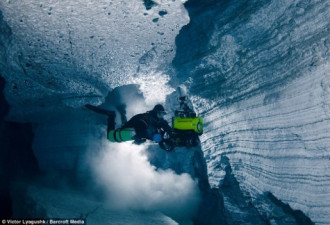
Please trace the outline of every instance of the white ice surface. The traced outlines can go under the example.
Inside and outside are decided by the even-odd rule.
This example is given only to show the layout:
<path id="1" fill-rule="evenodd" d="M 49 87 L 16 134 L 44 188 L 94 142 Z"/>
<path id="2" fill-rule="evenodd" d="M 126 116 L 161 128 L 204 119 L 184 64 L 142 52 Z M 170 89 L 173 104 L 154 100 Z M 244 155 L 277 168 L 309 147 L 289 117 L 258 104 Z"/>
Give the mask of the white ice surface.
<path id="1" fill-rule="evenodd" d="M 64 104 L 74 107 L 80 106 L 88 102 L 94 104 L 100 104 L 110 89 L 127 84 L 136 84 L 141 85 L 141 90 L 150 104 L 164 101 L 166 95 L 173 90 L 167 85 L 168 78 L 167 69 L 175 54 L 175 38 L 181 28 L 190 21 L 182 1 L 173 1 L 159 0 L 151 9 L 147 10 L 142 1 L 122 1 L 118 0 L 106 1 L 99 1 L 87 0 L 75 1 L 71 0 L 39 2 L 33 1 L 0 1 L 0 9 L 3 13 L 4 19 L 11 28 L 12 33 L 9 37 L 11 41 L 7 46 L 6 56 L 9 60 L 1 70 L 2 74 L 7 80 L 6 95 L 13 108 L 11 112 L 12 118 L 19 119 L 26 119 L 35 112 L 57 105 Z M 24 107 L 26 112 L 20 112 L 19 107 Z"/>

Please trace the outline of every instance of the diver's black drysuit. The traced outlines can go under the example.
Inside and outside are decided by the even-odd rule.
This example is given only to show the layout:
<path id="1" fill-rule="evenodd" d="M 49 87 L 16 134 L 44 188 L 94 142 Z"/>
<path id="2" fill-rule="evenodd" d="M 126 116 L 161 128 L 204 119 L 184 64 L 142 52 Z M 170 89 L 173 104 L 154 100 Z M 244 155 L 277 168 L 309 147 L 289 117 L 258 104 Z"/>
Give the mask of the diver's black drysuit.
<path id="1" fill-rule="evenodd" d="M 155 141 L 154 136 L 156 134 L 162 134 L 166 132 L 170 135 L 172 128 L 168 125 L 167 121 L 162 118 L 165 113 L 164 107 L 158 103 L 152 110 L 145 113 L 135 115 L 120 128 L 119 129 L 129 128 L 133 128 L 136 134 L 134 138 L 137 143 L 142 142 L 146 139 Z M 87 108 L 98 113 L 104 114 L 108 116 L 107 132 L 108 134 L 111 130 L 115 130 L 115 112 L 107 110 L 87 104 L 86 107 Z"/>
<path id="2" fill-rule="evenodd" d="M 169 133 L 171 132 L 171 128 L 168 124 L 167 121 L 162 118 L 159 118 L 157 115 L 158 112 L 154 109 L 145 113 L 139 114 L 138 114 L 132 117 L 128 122 L 124 124 L 122 128 L 134 128 L 136 135 L 135 139 L 137 140 L 146 139 L 153 140 L 155 134 L 158 133 L 168 132 Z"/>

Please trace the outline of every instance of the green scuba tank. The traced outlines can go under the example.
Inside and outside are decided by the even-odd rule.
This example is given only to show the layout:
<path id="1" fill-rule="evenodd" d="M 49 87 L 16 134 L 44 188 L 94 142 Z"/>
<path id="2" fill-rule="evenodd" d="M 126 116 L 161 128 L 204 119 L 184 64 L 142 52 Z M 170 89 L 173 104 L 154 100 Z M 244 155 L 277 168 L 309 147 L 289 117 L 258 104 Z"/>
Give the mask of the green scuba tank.
<path id="1" fill-rule="evenodd" d="M 108 140 L 110 140 L 112 142 L 120 142 L 131 141 L 135 139 L 133 138 L 135 135 L 136 134 L 134 129 L 132 128 L 124 128 L 126 129 L 122 129 L 110 130 L 108 133 Z"/>
<path id="2" fill-rule="evenodd" d="M 173 121 L 173 125 L 174 129 L 181 130 L 186 130 L 184 131 L 192 130 L 199 135 L 203 133 L 203 125 L 204 127 L 203 119 L 200 117 L 175 117 Z"/>

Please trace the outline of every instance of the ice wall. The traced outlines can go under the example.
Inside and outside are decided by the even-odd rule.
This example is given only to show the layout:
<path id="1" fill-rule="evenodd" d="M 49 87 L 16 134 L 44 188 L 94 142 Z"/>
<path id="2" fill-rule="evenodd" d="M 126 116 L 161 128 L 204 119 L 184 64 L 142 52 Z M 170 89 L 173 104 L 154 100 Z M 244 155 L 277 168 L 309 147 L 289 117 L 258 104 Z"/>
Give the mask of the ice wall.
<path id="1" fill-rule="evenodd" d="M 247 204 L 242 194 L 236 199 L 230 199 L 231 187 L 224 191 L 226 208 L 236 216 L 249 221 L 245 214 L 260 215 L 274 224 L 272 206 L 266 204 L 265 192 L 269 192 L 279 200 L 290 205 L 294 209 L 300 209 L 317 224 L 329 224 L 330 179 L 329 172 L 330 147 L 329 64 L 329 3 L 325 1 L 279 1 L 263 0 L 206 1 L 190 0 L 185 5 L 190 13 L 189 18 L 181 0 L 134 1 L 52 1 L 44 2 L 0 0 L 0 73 L 6 80 L 6 97 L 12 108 L 7 119 L 39 122 L 39 126 L 35 128 L 34 150 L 42 169 L 83 171 L 86 165 L 83 153 L 89 143 L 101 139 L 105 119 L 80 109 L 84 103 L 100 104 L 111 89 L 128 84 L 138 85 L 146 107 L 165 100 L 166 95 L 173 91 L 167 82 L 185 84 L 188 88 L 196 110 L 205 117 L 205 133 L 202 137 L 202 144 L 208 167 L 209 179 L 214 186 L 223 186 L 230 169 L 235 190 L 243 191 L 246 196 L 251 196 L 253 210 L 244 209 Z M 173 167 L 179 171 L 190 170 L 194 173 L 196 168 L 180 164 L 180 157 L 161 154 L 154 158 L 165 163 L 164 168 Z M 239 200 L 236 204 L 243 205 L 243 213 L 233 206 L 235 200 Z M 131 115 L 140 112 L 141 108 L 130 111 Z M 175 55 L 173 63 L 177 71 L 172 71 L 171 62 Z M 216 221 L 223 221 L 221 217 L 215 216 Z M 222 206 L 223 202 L 219 201 L 214 203 Z M 192 153 L 189 161 L 196 157 Z"/>
<path id="2" fill-rule="evenodd" d="M 205 117 L 206 124 L 205 133 L 202 137 L 202 144 L 208 165 L 209 179 L 214 186 L 222 185 L 226 166 L 221 160 L 224 156 L 228 157 L 234 175 L 245 193 L 250 196 L 259 210 L 257 199 L 265 192 L 271 192 L 280 200 L 296 209 L 300 209 L 317 224 L 329 224 L 330 178 L 330 129 L 330 73 L 329 32 L 330 10 L 328 1 L 210 1 L 199 4 L 197 0 L 187 4 L 191 19 L 190 25 L 184 27 L 177 39 L 177 54 L 174 62 L 182 82 L 186 83 L 190 88 L 190 92 L 195 95 L 194 105 Z M 267 218 L 267 212 L 260 212 Z"/>
<path id="3" fill-rule="evenodd" d="M 11 115 L 12 119 L 31 119 L 38 112 L 60 107 L 64 104 L 73 107 L 79 107 L 86 103 L 100 104 L 110 89 L 127 84 L 136 84 L 140 85 L 151 105 L 156 101 L 165 101 L 164 96 L 172 90 L 165 85 L 169 79 L 167 74 L 168 66 L 175 54 L 175 38 L 182 26 L 189 22 L 189 18 L 183 5 L 183 1 L 150 1 L 154 4 L 142 1 L 76 1 L 68 0 L 59 2 L 11 1 L 0 1 L 0 9 L 3 15 L 3 20 L 9 25 L 11 32 L 6 35 L 11 37 L 3 43 L 6 50 L 2 53 L 5 61 L 2 65 L 1 72 L 8 82 L 6 89 L 7 98 L 12 107 Z M 24 107 L 24 112 L 19 110 Z"/>

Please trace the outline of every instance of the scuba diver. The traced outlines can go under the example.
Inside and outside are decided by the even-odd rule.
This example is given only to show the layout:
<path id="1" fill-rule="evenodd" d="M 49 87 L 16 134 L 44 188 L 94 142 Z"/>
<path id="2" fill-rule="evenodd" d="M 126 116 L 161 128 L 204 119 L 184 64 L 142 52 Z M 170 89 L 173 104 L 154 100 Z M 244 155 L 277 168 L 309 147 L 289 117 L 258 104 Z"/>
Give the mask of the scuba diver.
<path id="1" fill-rule="evenodd" d="M 171 128 L 168 124 L 164 117 L 166 113 L 164 108 L 161 104 L 157 104 L 152 110 L 145 113 L 135 115 L 127 122 L 122 126 L 122 129 L 129 128 L 134 128 L 136 133 L 135 138 L 135 142 L 139 143 L 143 142 L 147 139 L 158 143 L 162 140 L 162 136 L 165 132 L 169 133 L 171 132 Z"/>
<path id="2" fill-rule="evenodd" d="M 189 107 L 187 96 L 178 97 L 179 105 L 179 110 L 175 110 L 175 114 L 172 118 L 172 128 L 163 117 L 166 113 L 164 107 L 160 104 L 155 105 L 153 109 L 144 113 L 135 115 L 127 122 L 126 115 L 125 105 L 118 105 L 117 110 L 120 114 L 123 126 L 119 128 L 115 129 L 115 119 L 116 115 L 115 111 L 111 111 L 87 104 L 85 107 L 95 112 L 107 115 L 108 119 L 107 134 L 107 139 L 111 142 L 119 142 L 134 141 L 135 144 L 140 144 L 148 140 L 158 143 L 159 146 L 166 151 L 171 151 L 176 147 L 187 147 L 187 148 L 196 146 L 200 143 L 199 136 L 203 134 L 203 128 L 204 124 L 203 119 L 199 116 Z"/>
<path id="3" fill-rule="evenodd" d="M 164 137 L 169 137 L 172 129 L 168 124 L 164 117 L 166 113 L 164 107 L 160 104 L 155 105 L 153 109 L 144 113 L 138 114 L 134 116 L 129 120 L 119 129 L 115 129 L 115 112 L 107 110 L 89 104 L 85 105 L 86 108 L 98 113 L 104 114 L 108 116 L 107 133 L 107 138 L 112 142 L 121 142 L 125 141 L 134 140 L 134 143 L 139 144 L 149 140 L 159 143 L 163 140 Z"/>

